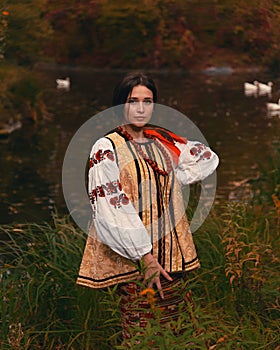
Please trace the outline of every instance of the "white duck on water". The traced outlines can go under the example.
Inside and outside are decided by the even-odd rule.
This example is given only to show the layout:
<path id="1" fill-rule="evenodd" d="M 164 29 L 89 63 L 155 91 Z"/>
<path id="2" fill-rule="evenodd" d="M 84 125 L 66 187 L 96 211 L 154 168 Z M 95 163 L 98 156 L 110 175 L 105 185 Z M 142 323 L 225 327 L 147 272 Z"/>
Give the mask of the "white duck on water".
<path id="1" fill-rule="evenodd" d="M 274 103 L 270 102 L 266 103 L 267 109 L 269 111 L 280 111 L 280 100 L 279 98 L 278 103 Z"/>
<path id="2" fill-rule="evenodd" d="M 67 77 L 64 79 L 56 79 L 57 87 L 58 88 L 66 89 L 70 89 L 70 79 L 71 78 Z"/>
<path id="3" fill-rule="evenodd" d="M 257 97 L 258 95 L 258 84 L 257 86 L 258 82 L 256 81 L 252 82 L 254 83 L 245 82 L 244 85 L 244 92 L 245 96 L 252 96 Z"/>
<path id="4" fill-rule="evenodd" d="M 272 89 L 273 83 L 270 81 L 266 84 L 259 82 L 258 81 L 258 85 L 259 93 L 264 93 L 268 94 L 272 92 Z"/>
<path id="5" fill-rule="evenodd" d="M 254 81 L 253 84 L 248 82 L 245 82 L 244 85 L 244 90 L 248 92 L 250 91 L 251 92 L 257 92 L 258 90 L 258 83 L 259 85 L 258 81 Z"/>

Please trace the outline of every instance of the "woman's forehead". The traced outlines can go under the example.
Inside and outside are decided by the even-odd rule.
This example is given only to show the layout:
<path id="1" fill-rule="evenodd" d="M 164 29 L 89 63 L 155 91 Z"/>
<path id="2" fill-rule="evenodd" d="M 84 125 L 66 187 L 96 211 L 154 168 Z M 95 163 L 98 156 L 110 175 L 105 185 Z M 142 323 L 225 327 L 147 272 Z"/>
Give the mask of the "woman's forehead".
<path id="1" fill-rule="evenodd" d="M 153 98 L 153 93 L 150 89 L 143 85 L 136 85 L 132 90 L 130 94 L 130 97 L 147 98 Z"/>

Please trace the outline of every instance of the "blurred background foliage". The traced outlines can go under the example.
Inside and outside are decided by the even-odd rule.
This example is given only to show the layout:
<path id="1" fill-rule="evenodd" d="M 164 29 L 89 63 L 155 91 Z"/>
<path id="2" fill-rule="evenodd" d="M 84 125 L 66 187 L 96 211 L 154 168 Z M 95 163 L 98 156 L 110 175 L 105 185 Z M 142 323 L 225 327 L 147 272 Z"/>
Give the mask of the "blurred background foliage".
<path id="1" fill-rule="evenodd" d="M 274 68 L 279 68 L 280 38 L 280 0 L 227 0 L 192 1 L 176 0 L 143 0 L 141 4 L 135 0 L 112 1 L 106 0 L 18 0 L 10 2 L 1 1 L 0 36 L 1 36 L 0 46 L 5 49 L 5 58 L 20 64 L 29 65 L 44 59 L 59 63 L 91 65 L 95 67 L 123 68 L 136 67 L 159 68 L 168 67 L 173 68 L 188 67 L 199 64 L 226 64 L 234 65 L 251 64 L 264 65 Z"/>
<path id="2" fill-rule="evenodd" d="M 14 123 L 15 115 L 36 121 L 45 114 L 45 106 L 40 95 L 42 79 L 36 79 L 33 67 L 40 63 L 87 66 L 98 69 L 168 69 L 201 70 L 214 66 L 229 66 L 235 69 L 256 67 L 277 72 L 280 68 L 280 0 L 246 0 L 234 1 L 210 0 L 201 2 L 200 0 L 144 0 L 140 3 L 135 0 L 112 1 L 108 0 L 2 0 L 0 6 L 0 69 L 1 83 L 0 100 L 0 128 L 6 129 L 7 121 Z M 20 98 L 18 85 L 25 86 L 26 78 L 34 88 L 29 88 L 28 95 L 23 103 L 17 104 L 12 102 Z"/>
<path id="3" fill-rule="evenodd" d="M 178 0 L 143 0 L 141 4 L 135 0 L 112 1 L 108 0 L 2 0 L 0 6 L 0 70 L 1 80 L 0 107 L 1 123 L 12 115 L 24 115 L 35 121 L 45 113 L 44 106 L 38 93 L 40 86 L 36 87 L 23 104 L 24 110 L 10 102 L 21 97 L 16 94 L 18 90 L 13 84 L 21 84 L 22 68 L 26 69 L 34 86 L 34 72 L 31 68 L 39 62 L 44 62 L 71 65 L 83 65 L 95 68 L 105 68 L 192 69 L 202 69 L 213 66 L 230 66 L 234 68 L 257 66 L 276 71 L 280 70 L 280 0 L 227 0 L 192 1 Z"/>

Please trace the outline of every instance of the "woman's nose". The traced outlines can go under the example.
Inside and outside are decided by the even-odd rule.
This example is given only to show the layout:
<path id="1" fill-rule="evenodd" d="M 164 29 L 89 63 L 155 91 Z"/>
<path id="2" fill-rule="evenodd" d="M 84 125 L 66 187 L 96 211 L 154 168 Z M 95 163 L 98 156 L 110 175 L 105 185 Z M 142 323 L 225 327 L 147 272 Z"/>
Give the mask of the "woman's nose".
<path id="1" fill-rule="evenodd" d="M 138 112 L 143 113 L 144 111 L 144 107 L 143 102 L 139 101 L 141 102 L 138 102 L 137 107 Z"/>

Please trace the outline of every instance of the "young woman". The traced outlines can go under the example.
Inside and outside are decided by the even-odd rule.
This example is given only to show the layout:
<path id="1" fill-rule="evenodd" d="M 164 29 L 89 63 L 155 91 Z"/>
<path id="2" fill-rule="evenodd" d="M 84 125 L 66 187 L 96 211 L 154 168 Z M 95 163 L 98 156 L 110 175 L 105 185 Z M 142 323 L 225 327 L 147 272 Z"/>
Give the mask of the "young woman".
<path id="1" fill-rule="evenodd" d="M 196 142 L 199 152 L 193 152 L 194 144 L 163 128 L 151 126 L 151 121 L 157 99 L 157 91 L 154 81 L 148 76 L 142 73 L 132 73 L 125 76 L 114 90 L 113 105 L 119 107 L 123 118 L 121 125 L 111 132 L 98 140 L 93 146 L 90 156 L 89 182 L 88 189 L 93 211 L 93 222 L 84 252 L 77 283 L 92 288 L 103 288 L 117 284 L 122 298 L 123 336 L 128 339 L 131 335 L 131 327 L 138 318 L 137 324 L 144 327 L 147 321 L 147 315 L 139 312 L 133 303 L 141 291 L 138 281 L 142 280 L 148 288 L 154 288 L 156 305 L 162 310 L 162 323 L 177 319 L 185 302 L 179 286 L 186 273 L 199 267 L 199 262 L 185 213 L 181 189 L 181 184 L 189 184 L 202 180 L 214 172 L 218 164 L 218 156 L 203 144 Z"/>

